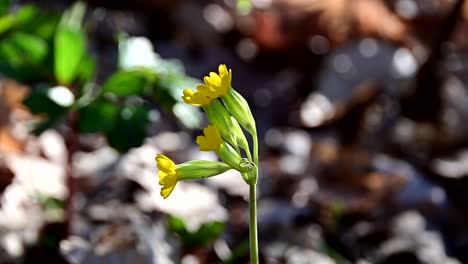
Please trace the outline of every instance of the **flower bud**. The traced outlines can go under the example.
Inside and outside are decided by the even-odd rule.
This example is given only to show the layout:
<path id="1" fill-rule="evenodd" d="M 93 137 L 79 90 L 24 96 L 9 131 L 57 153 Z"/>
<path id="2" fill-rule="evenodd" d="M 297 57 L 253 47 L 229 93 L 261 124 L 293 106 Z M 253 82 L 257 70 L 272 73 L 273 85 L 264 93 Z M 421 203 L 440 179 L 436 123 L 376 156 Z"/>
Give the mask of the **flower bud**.
<path id="1" fill-rule="evenodd" d="M 237 149 L 237 142 L 236 137 L 232 129 L 233 126 L 230 114 L 222 104 L 218 100 L 213 100 L 209 105 L 202 107 L 207 115 L 210 122 L 212 124 L 218 128 L 222 138 L 225 140 Z"/>
<path id="2" fill-rule="evenodd" d="M 232 129 L 236 137 L 236 140 L 237 144 L 247 152 L 249 157 L 250 157 L 249 145 L 243 131 L 239 124 L 235 118 L 231 116 L 232 124 L 233 124 Z"/>
<path id="3" fill-rule="evenodd" d="M 248 131 L 252 135 L 256 135 L 256 130 L 255 121 L 252 114 L 249 106 L 246 100 L 237 92 L 232 88 L 231 88 L 227 94 L 222 97 L 224 104 L 229 111 L 232 115 L 239 123 L 242 127 Z"/>

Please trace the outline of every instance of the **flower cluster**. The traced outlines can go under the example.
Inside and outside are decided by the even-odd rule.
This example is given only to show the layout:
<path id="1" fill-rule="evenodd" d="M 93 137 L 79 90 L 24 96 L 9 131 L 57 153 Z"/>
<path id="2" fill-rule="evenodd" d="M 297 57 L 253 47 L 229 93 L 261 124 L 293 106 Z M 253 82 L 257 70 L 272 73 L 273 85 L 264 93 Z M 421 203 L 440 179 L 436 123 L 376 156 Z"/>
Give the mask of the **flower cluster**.
<path id="1" fill-rule="evenodd" d="M 203 129 L 203 134 L 197 137 L 196 142 L 199 146 L 201 151 L 215 151 L 223 162 L 216 162 L 197 160 L 176 165 L 172 160 L 161 154 L 156 155 L 157 166 L 159 170 L 159 183 L 162 187 L 161 194 L 164 198 L 168 197 L 175 187 L 178 181 L 192 179 L 201 179 L 221 174 L 230 169 L 234 169 L 240 172 L 244 180 L 249 184 L 255 184 L 257 179 L 258 153 L 258 146 L 255 121 L 246 100 L 231 87 L 232 71 L 223 64 L 218 67 L 218 73 L 212 72 L 204 78 L 204 83 L 197 86 L 196 92 L 190 89 L 184 90 L 182 98 L 185 103 L 196 106 L 201 106 L 206 114 L 211 124 Z M 244 130 L 250 134 L 253 142 L 253 152 L 251 152 Z"/>

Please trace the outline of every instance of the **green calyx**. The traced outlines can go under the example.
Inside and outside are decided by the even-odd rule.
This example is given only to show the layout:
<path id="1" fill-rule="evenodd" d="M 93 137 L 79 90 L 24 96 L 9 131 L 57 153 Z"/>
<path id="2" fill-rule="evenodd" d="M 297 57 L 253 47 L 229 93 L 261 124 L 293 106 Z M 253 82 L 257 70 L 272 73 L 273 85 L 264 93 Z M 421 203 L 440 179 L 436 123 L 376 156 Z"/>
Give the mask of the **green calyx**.
<path id="1" fill-rule="evenodd" d="M 223 102 L 226 107 L 232 115 L 244 129 L 248 131 L 252 135 L 256 135 L 256 128 L 255 121 L 252 114 L 249 106 L 247 102 L 238 92 L 231 88 L 226 95 L 222 97 Z"/>
<path id="2" fill-rule="evenodd" d="M 237 149 L 237 142 L 236 137 L 232 129 L 233 126 L 230 114 L 222 104 L 217 100 L 213 100 L 209 105 L 202 107 L 207 115 L 209 122 L 218 128 L 222 138 Z"/>
<path id="3" fill-rule="evenodd" d="M 188 162 L 176 165 L 177 170 L 180 174 L 181 180 L 187 180 L 202 179 L 218 175 L 223 173 L 232 168 L 232 167 L 225 163 L 201 160 L 194 160 Z"/>

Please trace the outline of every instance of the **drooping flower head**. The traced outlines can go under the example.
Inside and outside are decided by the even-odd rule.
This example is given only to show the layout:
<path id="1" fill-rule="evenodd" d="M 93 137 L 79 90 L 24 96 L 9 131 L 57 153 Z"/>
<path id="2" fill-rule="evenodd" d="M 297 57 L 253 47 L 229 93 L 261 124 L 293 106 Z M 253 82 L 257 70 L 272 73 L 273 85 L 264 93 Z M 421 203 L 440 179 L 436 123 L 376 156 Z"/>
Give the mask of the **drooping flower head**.
<path id="1" fill-rule="evenodd" d="M 167 198 L 173 191 L 178 181 L 186 180 L 203 179 L 221 174 L 230 169 L 233 168 L 226 163 L 201 160 L 194 160 L 176 165 L 171 159 L 161 154 L 157 154 L 156 159 L 159 172 L 158 174 L 159 178 L 159 183 L 162 187 L 160 193 L 163 198 Z"/>
<path id="2" fill-rule="evenodd" d="M 203 129 L 204 135 L 205 136 L 199 136 L 197 137 L 196 142 L 200 147 L 199 149 L 202 151 L 215 151 L 219 150 L 222 143 L 222 141 L 220 133 L 217 127 L 212 125 L 209 125 L 209 126 Z"/>
<path id="3" fill-rule="evenodd" d="M 204 84 L 198 85 L 197 88 L 197 92 L 190 89 L 185 89 L 183 93 L 182 99 L 188 104 L 196 106 L 204 106 L 210 104 L 211 101 L 219 97 L 224 96 L 227 94 L 231 86 L 232 74 L 232 69 L 227 69 L 226 65 L 222 64 L 218 66 L 218 73 L 210 72 L 209 76 L 204 76 Z"/>
<path id="4" fill-rule="evenodd" d="M 180 173 L 177 169 L 175 163 L 171 159 L 161 154 L 156 155 L 157 166 L 159 170 L 158 176 L 159 178 L 159 183 L 162 187 L 161 192 L 161 196 L 167 198 L 171 193 L 175 187 L 177 183 L 180 178 Z"/>

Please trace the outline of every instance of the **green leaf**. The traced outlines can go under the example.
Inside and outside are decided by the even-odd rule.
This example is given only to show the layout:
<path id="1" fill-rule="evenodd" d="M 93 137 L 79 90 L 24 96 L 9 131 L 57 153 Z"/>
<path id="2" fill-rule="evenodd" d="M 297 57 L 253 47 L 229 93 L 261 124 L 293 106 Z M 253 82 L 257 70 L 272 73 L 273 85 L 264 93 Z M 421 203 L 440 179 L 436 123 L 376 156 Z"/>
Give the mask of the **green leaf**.
<path id="1" fill-rule="evenodd" d="M 189 248 L 199 248 L 204 246 L 208 246 L 216 240 L 224 230 L 224 224 L 220 222 L 215 221 L 215 222 L 208 223 L 201 225 L 197 231 L 193 232 L 188 231 L 185 224 L 182 219 L 177 217 L 171 216 L 168 219 L 168 225 L 170 230 L 175 233 L 179 235 L 184 245 Z"/>
<path id="2" fill-rule="evenodd" d="M 29 23 L 34 20 L 34 18 L 38 16 L 40 12 L 40 11 L 36 6 L 32 5 L 25 5 L 20 8 L 15 14 L 15 24 L 21 29 L 22 26 Z"/>
<path id="3" fill-rule="evenodd" d="M 65 203 L 64 201 L 54 197 L 45 195 L 45 194 L 38 193 L 36 197 L 40 205 L 44 207 L 46 209 L 64 209 L 65 207 Z"/>
<path id="4" fill-rule="evenodd" d="M 67 10 L 64 13 L 61 19 L 60 23 L 60 27 L 72 29 L 76 30 L 80 30 L 86 10 L 86 6 L 83 2 L 77 1 Z"/>
<path id="5" fill-rule="evenodd" d="M 48 49 L 48 45 L 42 39 L 32 35 L 20 32 L 15 32 L 1 42 L 0 43 L 0 58 L 10 64 L 15 65 L 37 65 L 41 63 L 47 54 Z"/>
<path id="6" fill-rule="evenodd" d="M 102 93 L 111 93 L 117 96 L 121 96 L 122 97 L 141 94 L 143 93 L 145 89 L 151 82 L 150 77 L 155 77 L 147 72 L 137 70 L 135 71 L 122 71 L 118 72 L 113 75 L 106 81 L 102 87 Z"/>
<path id="7" fill-rule="evenodd" d="M 94 76 L 96 66 L 96 62 L 94 58 L 89 56 L 84 56 L 81 63 L 80 64 L 77 75 L 77 78 L 84 82 L 87 82 L 91 80 Z"/>
<path id="8" fill-rule="evenodd" d="M 5 64 L 9 66 L 18 66 L 24 64 L 24 58 L 21 53 L 20 51 L 12 41 L 8 39 L 6 39 L 1 42 L 0 43 L 0 63 Z"/>
<path id="9" fill-rule="evenodd" d="M 47 55 L 48 47 L 47 43 L 40 38 L 33 35 L 28 34 L 20 32 L 15 32 L 9 39 L 21 53 L 23 57 L 30 62 L 34 64 L 39 64 L 45 57 Z"/>
<path id="10" fill-rule="evenodd" d="M 184 236 L 188 235 L 188 232 L 184 222 L 183 221 L 183 220 L 177 217 L 171 216 L 169 216 L 168 219 L 168 225 L 170 230 L 182 236 L 182 235 Z"/>
<path id="11" fill-rule="evenodd" d="M 22 32 L 16 31 L 9 35 L 0 42 L 0 72 L 4 75 L 17 80 L 28 83 L 32 81 L 41 79 L 41 76 L 47 76 L 47 68 L 45 64 L 49 50 L 49 45 L 43 40 L 37 36 Z"/>
<path id="12" fill-rule="evenodd" d="M 13 15 L 8 15 L 0 17 L 0 35 L 11 29 L 14 25 L 15 23 L 15 19 Z"/>
<path id="13" fill-rule="evenodd" d="M 210 244 L 216 240 L 224 230 L 224 224 L 220 222 L 213 222 L 211 223 L 203 224 L 200 228 L 194 235 L 194 236 L 198 238 L 198 242 L 197 244 L 205 245 L 205 246 Z"/>
<path id="14" fill-rule="evenodd" d="M 54 70 L 57 81 L 61 84 L 71 84 L 77 76 L 80 64 L 85 53 L 86 45 L 86 39 L 84 34 L 82 31 L 68 28 L 59 28 L 55 36 L 54 43 L 55 47 L 54 54 Z"/>
<path id="15" fill-rule="evenodd" d="M 10 0 L 0 0 L 0 16 L 3 16 L 7 14 L 10 6 Z"/>
<path id="16" fill-rule="evenodd" d="M 20 30 L 37 36 L 45 40 L 45 41 L 52 42 L 54 35 L 55 34 L 60 17 L 57 13 L 50 11 L 45 12 L 41 11 L 34 16 L 17 27 L 19 31 Z"/>
<path id="17" fill-rule="evenodd" d="M 53 100 L 52 100 L 50 96 L 50 92 L 51 88 L 49 86 L 41 85 L 32 90 L 24 102 L 31 112 L 37 114 L 46 114 L 50 116 L 56 116 L 62 114 L 66 108 L 60 105 Z"/>
<path id="18" fill-rule="evenodd" d="M 127 151 L 132 148 L 141 146 L 146 135 L 146 128 L 149 122 L 148 114 L 148 110 L 142 106 L 136 105 L 129 105 L 120 107 L 113 129 L 105 133 L 107 139 L 110 146 L 122 153 Z"/>
<path id="19" fill-rule="evenodd" d="M 249 254 L 249 242 L 250 241 L 246 240 L 242 242 L 241 242 L 232 252 L 231 256 L 225 260 L 224 260 L 219 264 L 232 264 L 241 263 L 242 258 Z"/>
<path id="20" fill-rule="evenodd" d="M 109 132 L 113 130 L 116 123 L 121 110 L 118 106 L 113 103 L 100 100 L 102 101 L 96 101 L 84 107 L 79 110 L 79 131 L 82 133 L 88 133 Z"/>
<path id="21" fill-rule="evenodd" d="M 33 89 L 30 93 L 26 99 L 25 97 L 24 103 L 29 109 L 32 113 L 39 114 L 43 117 L 43 121 L 39 123 L 33 128 L 36 133 L 40 133 L 48 128 L 53 127 L 58 120 L 67 112 L 68 107 L 64 107 L 55 102 L 51 97 L 51 87 L 43 85 L 39 85 Z"/>

